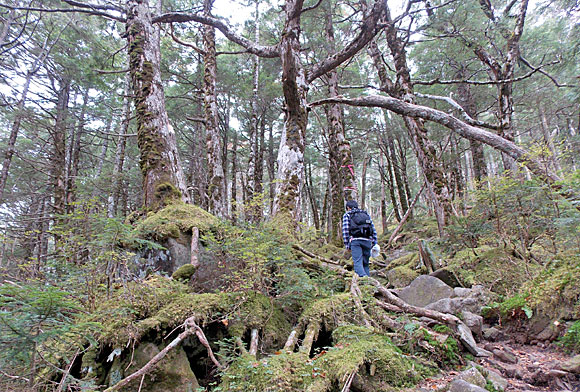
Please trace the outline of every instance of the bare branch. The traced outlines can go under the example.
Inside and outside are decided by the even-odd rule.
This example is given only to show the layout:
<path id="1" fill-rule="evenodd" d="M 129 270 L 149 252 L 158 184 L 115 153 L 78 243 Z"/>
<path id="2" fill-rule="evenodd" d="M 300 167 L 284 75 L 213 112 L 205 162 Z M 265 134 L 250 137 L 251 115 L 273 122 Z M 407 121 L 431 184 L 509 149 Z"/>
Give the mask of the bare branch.
<path id="1" fill-rule="evenodd" d="M 371 95 L 352 99 L 336 97 L 320 100 L 310 104 L 311 107 L 330 103 L 341 103 L 353 106 L 372 107 L 381 107 L 392 111 L 401 115 L 424 119 L 438 123 L 465 138 L 482 142 L 502 152 L 529 168 L 533 173 L 537 175 L 545 181 L 555 190 L 567 197 L 572 196 L 562 191 L 561 186 L 555 184 L 561 179 L 557 175 L 543 167 L 541 163 L 524 149 L 518 146 L 514 143 L 495 134 L 468 124 L 444 112 L 424 106 L 417 105 L 405 102 L 395 98 L 384 96 Z"/>
<path id="2" fill-rule="evenodd" d="M 322 0 L 318 0 L 317 3 L 312 6 L 304 8 L 302 11 L 302 13 L 316 9 L 320 4 L 321 4 Z"/>
<path id="3" fill-rule="evenodd" d="M 200 48 L 195 45 L 182 40 L 174 35 L 174 30 L 172 22 L 170 25 L 170 35 L 175 42 L 179 44 L 190 48 L 197 52 L 199 54 L 205 57 L 206 53 L 206 52 Z"/>
<path id="4" fill-rule="evenodd" d="M 75 7 L 91 9 L 92 10 L 111 10 L 120 12 L 124 12 L 124 9 L 121 8 L 111 4 L 112 5 L 106 5 L 90 4 L 72 0 L 60 0 L 63 2 Z"/>
<path id="5" fill-rule="evenodd" d="M 340 51 L 330 56 L 314 67 L 309 73 L 307 77 L 307 82 L 310 83 L 319 77 L 332 70 L 352 57 L 362 49 L 370 40 L 376 36 L 380 30 L 378 23 L 385 13 L 384 0 L 376 0 L 371 10 L 362 23 L 358 36 Z"/>
<path id="6" fill-rule="evenodd" d="M 0 7 L 4 7 L 8 9 L 14 10 L 33 11 L 51 13 L 83 13 L 96 16 L 101 16 L 110 19 L 118 21 L 124 23 L 126 22 L 126 18 L 99 11 L 91 10 L 76 8 L 59 8 L 53 9 L 33 7 L 21 7 L 13 6 L 2 3 L 0 3 Z"/>
<path id="7" fill-rule="evenodd" d="M 95 72 L 99 74 L 117 74 L 126 73 L 130 71 L 129 69 L 113 70 L 108 70 L 94 69 Z"/>
<path id="8" fill-rule="evenodd" d="M 248 53 L 254 54 L 261 57 L 272 58 L 276 58 L 280 55 L 278 46 L 265 46 L 259 45 L 240 35 L 233 31 L 230 26 L 220 19 L 209 16 L 178 12 L 171 12 L 152 18 L 153 23 L 163 23 L 184 22 L 188 22 L 192 21 L 212 26 L 219 30 L 231 41 L 247 49 Z"/>
<path id="9" fill-rule="evenodd" d="M 540 67 L 535 67 L 530 64 L 527 60 L 520 55 L 520 59 L 524 65 L 533 70 L 536 69 L 541 73 L 551 79 L 554 84 L 558 87 L 579 87 L 576 85 L 560 84 L 556 79 L 545 71 L 541 69 L 541 65 Z M 556 64 L 560 62 L 556 61 L 551 64 Z"/>
<path id="10" fill-rule="evenodd" d="M 497 125 L 491 124 L 478 120 L 472 118 L 465 110 L 462 106 L 450 97 L 445 97 L 426 94 L 417 93 L 415 94 L 417 97 L 435 100 L 440 100 L 446 102 L 456 109 L 460 111 L 464 119 L 468 124 L 484 128 L 497 130 L 501 128 Z"/>
<path id="11" fill-rule="evenodd" d="M 413 85 L 424 85 L 447 84 L 458 84 L 463 83 L 477 85 L 495 85 L 500 84 L 520 81 L 528 78 L 537 72 L 541 72 L 542 68 L 559 63 L 559 61 L 555 61 L 542 65 L 536 68 L 532 68 L 532 70 L 526 74 L 519 77 L 508 79 L 502 79 L 494 81 L 482 81 L 460 80 L 445 80 L 435 79 L 428 81 L 417 80 L 413 81 Z M 575 86 L 564 86 L 567 87 L 577 87 Z"/>

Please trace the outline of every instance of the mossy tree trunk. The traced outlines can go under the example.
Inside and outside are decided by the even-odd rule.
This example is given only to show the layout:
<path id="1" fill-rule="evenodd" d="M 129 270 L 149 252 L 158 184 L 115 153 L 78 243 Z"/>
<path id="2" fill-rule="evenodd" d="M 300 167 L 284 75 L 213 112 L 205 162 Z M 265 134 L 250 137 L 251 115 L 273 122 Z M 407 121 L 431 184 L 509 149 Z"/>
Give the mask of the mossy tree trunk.
<path id="1" fill-rule="evenodd" d="M 205 115 L 208 174 L 207 192 L 209 211 L 218 216 L 223 217 L 227 215 L 227 210 L 225 186 L 225 176 L 222 157 L 223 157 L 223 148 L 218 126 L 218 117 L 216 87 L 217 69 L 215 38 L 215 28 L 208 25 L 203 25 L 204 60 L 204 107 Z M 204 0 L 204 15 L 211 16 L 211 12 L 213 5 L 213 0 Z"/>
<path id="2" fill-rule="evenodd" d="M 143 177 L 143 200 L 145 208 L 155 210 L 164 206 L 167 202 L 177 199 L 189 202 L 189 196 L 187 192 L 183 173 L 177 147 L 176 137 L 167 115 L 165 100 L 160 71 L 160 48 L 159 35 L 152 24 L 148 0 L 128 0 L 127 5 L 127 20 L 126 24 L 129 53 L 129 65 L 132 83 L 137 125 L 137 140 L 140 153 L 140 166 Z"/>
<path id="3" fill-rule="evenodd" d="M 470 140 L 470 150 L 472 155 L 473 165 L 472 163 L 473 171 L 473 175 L 478 185 L 479 186 L 484 178 L 488 176 L 483 147 L 483 144 L 474 140 Z M 460 83 L 458 86 L 458 97 L 459 103 L 468 115 L 472 118 L 476 119 L 477 115 L 477 105 L 469 84 L 465 83 Z M 462 65 L 458 73 L 458 78 L 462 79 L 466 77 L 466 70 Z"/>
<path id="4" fill-rule="evenodd" d="M 497 83 L 498 97 L 498 116 L 500 125 L 499 134 L 501 137 L 511 142 L 515 142 L 515 133 L 513 127 L 513 78 L 516 66 L 520 58 L 519 41 L 523 33 L 528 4 L 530 0 L 522 0 L 518 13 L 515 19 L 515 26 L 511 31 L 504 27 L 502 29 L 502 35 L 506 38 L 505 53 L 505 59 L 501 61 L 494 57 L 480 45 L 475 43 L 469 43 L 479 60 L 488 67 L 494 80 L 499 82 Z M 511 170 L 513 174 L 517 169 L 516 161 L 507 154 L 502 153 L 502 159 L 505 170 Z M 494 23 L 498 23 L 491 5 L 491 3 L 484 3 L 484 12 Z M 491 43 L 496 47 L 495 43 Z"/>
<path id="5" fill-rule="evenodd" d="M 52 205 L 54 214 L 58 216 L 63 215 L 66 211 L 66 182 L 65 178 L 66 156 L 66 135 L 68 112 L 70 86 L 70 80 L 66 76 L 59 78 L 60 86 L 58 93 L 56 109 L 56 115 L 54 128 L 51 132 L 52 155 L 51 160 L 51 180 L 53 191 L 53 201 Z M 54 220 L 58 221 L 59 217 Z"/>
<path id="6" fill-rule="evenodd" d="M 131 79 L 128 73 L 125 79 L 123 102 L 123 118 L 119 128 L 119 133 L 117 141 L 113 171 L 113 177 L 114 185 L 108 200 L 108 216 L 111 218 L 116 216 L 121 195 L 121 192 L 125 192 L 123 185 L 123 169 L 125 157 L 126 141 L 127 140 L 126 136 L 128 132 L 131 113 L 131 109 L 129 96 L 131 85 Z"/>
<path id="7" fill-rule="evenodd" d="M 286 214 L 292 217 L 295 222 L 301 221 L 301 211 L 300 204 L 304 173 L 304 162 L 305 132 L 307 124 L 307 104 L 306 100 L 307 86 L 305 72 L 300 59 L 300 19 L 304 0 L 286 0 L 285 7 L 286 21 L 279 48 L 282 65 L 282 81 L 285 104 L 286 117 L 281 139 L 278 155 L 278 165 L 276 193 L 273 208 L 273 215 Z"/>
<path id="8" fill-rule="evenodd" d="M 349 142 L 345 139 L 345 132 L 343 110 L 342 105 L 327 105 L 326 110 L 328 126 L 328 138 L 330 194 L 330 241 L 337 246 L 342 246 L 343 242 L 341 228 L 342 216 L 345 211 L 345 201 L 351 200 L 358 200 L 358 189 L 352 163 L 352 156 Z M 327 6 L 326 15 L 326 36 L 327 44 L 332 50 L 336 47 L 332 17 L 332 10 Z M 335 97 L 339 95 L 338 78 L 338 72 L 334 69 L 328 73 L 328 96 Z"/>
<path id="9" fill-rule="evenodd" d="M 440 160 L 437 155 L 435 146 L 428 136 L 428 132 L 422 119 L 406 116 L 403 117 L 414 150 L 424 175 L 432 201 L 438 224 L 440 235 L 445 227 L 447 216 L 452 215 L 451 197 Z M 397 76 L 395 82 L 381 83 L 382 87 L 392 96 L 413 104 L 415 100 L 409 69 L 406 58 L 406 43 L 400 36 L 397 28 L 390 16 L 389 10 L 387 10 L 386 40 L 393 58 Z"/>

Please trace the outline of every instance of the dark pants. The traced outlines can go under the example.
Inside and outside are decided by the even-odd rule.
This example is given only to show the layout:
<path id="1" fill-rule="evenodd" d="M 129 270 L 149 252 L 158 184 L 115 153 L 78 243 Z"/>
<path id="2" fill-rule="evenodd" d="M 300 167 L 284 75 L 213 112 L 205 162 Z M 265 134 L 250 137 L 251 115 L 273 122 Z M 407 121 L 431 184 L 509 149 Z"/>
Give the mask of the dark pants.
<path id="1" fill-rule="evenodd" d="M 360 276 L 370 276 L 369 265 L 369 261 L 372 245 L 372 241 L 363 239 L 353 239 L 350 244 L 354 266 L 354 271 Z"/>

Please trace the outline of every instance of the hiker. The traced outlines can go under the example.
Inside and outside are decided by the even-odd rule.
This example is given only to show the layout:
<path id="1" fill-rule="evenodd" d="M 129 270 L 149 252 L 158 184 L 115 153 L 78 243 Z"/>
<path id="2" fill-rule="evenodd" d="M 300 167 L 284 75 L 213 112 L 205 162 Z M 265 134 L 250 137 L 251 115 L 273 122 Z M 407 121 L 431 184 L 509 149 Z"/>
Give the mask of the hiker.
<path id="1" fill-rule="evenodd" d="M 369 260 L 371 252 L 371 248 L 377 243 L 377 234 L 372 220 L 367 212 L 358 208 L 358 203 L 354 200 L 349 200 L 346 204 L 346 212 L 343 216 L 342 221 L 342 226 L 343 240 L 346 247 L 351 251 L 354 265 L 354 271 L 360 276 L 369 276 Z"/>

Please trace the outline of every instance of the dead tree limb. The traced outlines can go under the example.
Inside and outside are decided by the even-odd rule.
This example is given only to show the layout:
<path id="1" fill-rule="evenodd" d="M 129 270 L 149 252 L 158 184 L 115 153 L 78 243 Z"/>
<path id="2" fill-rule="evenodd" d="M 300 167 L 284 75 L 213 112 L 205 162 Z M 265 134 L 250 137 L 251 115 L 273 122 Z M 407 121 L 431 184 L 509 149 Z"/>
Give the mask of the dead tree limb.
<path id="1" fill-rule="evenodd" d="M 284 346 L 283 350 L 286 352 L 293 352 L 295 344 L 296 344 L 297 336 L 297 330 L 293 329 L 290 334 Z"/>
<path id="2" fill-rule="evenodd" d="M 312 258 L 314 258 L 329 264 L 339 265 L 341 264 L 335 261 L 313 253 L 305 249 L 299 245 L 297 244 L 293 244 L 292 247 L 293 248 Z"/>

